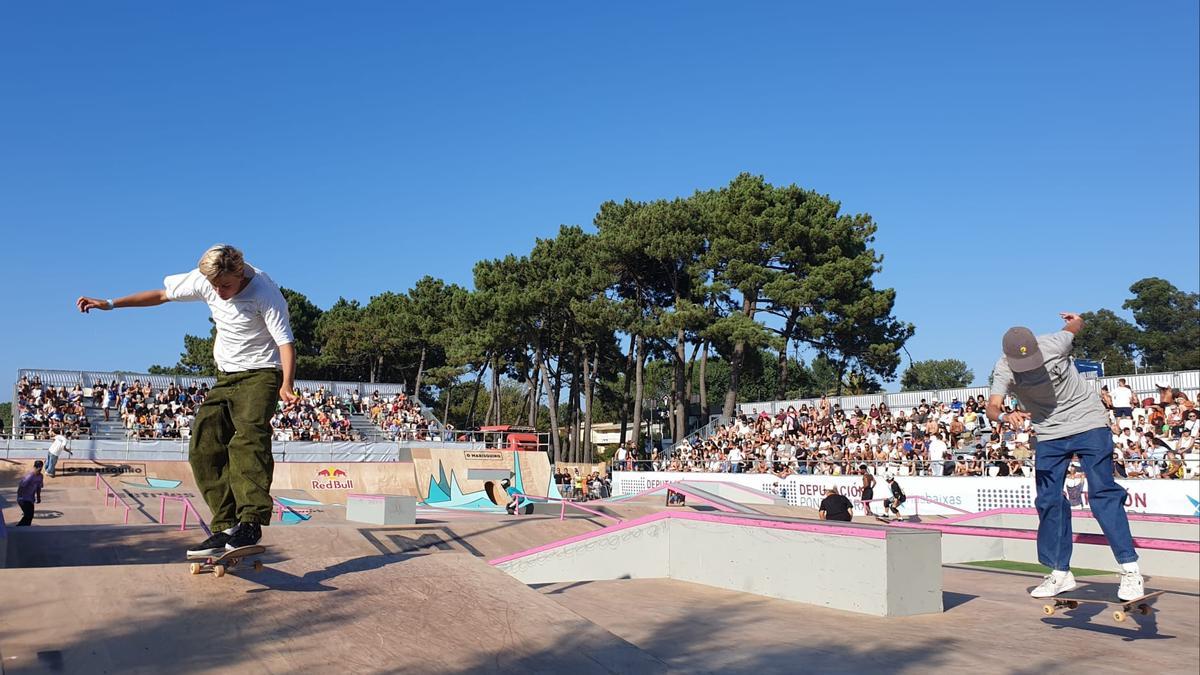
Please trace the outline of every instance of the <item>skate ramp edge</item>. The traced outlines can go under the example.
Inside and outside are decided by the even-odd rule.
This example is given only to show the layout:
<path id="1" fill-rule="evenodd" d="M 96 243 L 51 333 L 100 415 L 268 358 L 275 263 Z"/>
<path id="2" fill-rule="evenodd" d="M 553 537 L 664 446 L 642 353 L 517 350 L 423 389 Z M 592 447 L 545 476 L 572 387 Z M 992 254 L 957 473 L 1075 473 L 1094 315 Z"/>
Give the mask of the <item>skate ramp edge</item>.
<path id="1" fill-rule="evenodd" d="M 526 584 L 538 584 L 640 578 L 667 578 L 877 616 L 904 616 L 942 612 L 941 561 L 941 535 L 937 532 L 818 521 L 766 520 L 743 515 L 665 511 L 497 559 L 490 563 Z"/>
<path id="2" fill-rule="evenodd" d="M 300 558 L 269 562 L 261 573 L 239 569 L 218 580 L 210 574 L 191 576 L 185 563 L 93 568 L 83 575 L 58 568 L 0 570 L 0 604 L 19 610 L 0 613 L 0 640 L 9 673 L 44 672 L 41 655 L 55 652 L 60 672 L 412 672 L 433 673 L 500 672 L 667 673 L 663 662 L 466 553 L 441 552 L 416 556 L 366 555 L 355 558 Z M 36 604 L 30 605 L 29 588 L 38 588 Z"/>
<path id="3" fill-rule="evenodd" d="M 739 504 L 760 505 L 789 506 L 786 499 L 770 493 L 734 483 L 711 481 L 687 480 L 677 484 L 681 484 L 694 489 L 700 489 Z"/>

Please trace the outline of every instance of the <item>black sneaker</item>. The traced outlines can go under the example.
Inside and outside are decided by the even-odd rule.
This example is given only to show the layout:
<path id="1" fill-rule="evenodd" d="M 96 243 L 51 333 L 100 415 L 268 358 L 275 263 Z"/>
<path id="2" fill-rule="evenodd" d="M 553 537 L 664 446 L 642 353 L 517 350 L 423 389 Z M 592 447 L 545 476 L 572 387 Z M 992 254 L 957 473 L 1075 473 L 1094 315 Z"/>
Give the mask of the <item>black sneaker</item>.
<path id="1" fill-rule="evenodd" d="M 201 557 L 220 554 L 226 551 L 226 544 L 230 541 L 231 537 L 227 531 L 218 531 L 196 547 L 188 550 L 187 557 Z"/>
<path id="2" fill-rule="evenodd" d="M 225 544 L 225 550 L 232 550 L 248 546 L 256 545 L 261 538 L 262 534 L 260 525 L 256 523 L 240 523 L 233 531 L 231 536 Z"/>

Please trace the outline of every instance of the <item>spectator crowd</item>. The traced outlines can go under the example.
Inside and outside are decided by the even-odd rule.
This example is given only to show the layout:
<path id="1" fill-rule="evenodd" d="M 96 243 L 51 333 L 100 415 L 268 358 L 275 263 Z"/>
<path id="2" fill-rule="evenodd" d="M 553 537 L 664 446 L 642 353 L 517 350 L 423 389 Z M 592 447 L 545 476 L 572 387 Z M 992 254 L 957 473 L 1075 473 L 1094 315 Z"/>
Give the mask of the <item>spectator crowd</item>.
<path id="1" fill-rule="evenodd" d="M 422 413 L 419 403 L 402 392 L 386 397 L 375 391 L 369 397 L 361 398 L 357 393 L 353 394 L 351 404 L 356 410 L 368 415 L 372 421 L 384 434 L 388 440 L 417 440 L 434 441 L 441 440 L 441 434 Z"/>
<path id="2" fill-rule="evenodd" d="M 634 461 L 632 449 L 617 450 L 615 466 L 647 470 L 773 474 L 783 479 L 790 475 L 848 475 L 864 473 L 917 476 L 1032 476 L 1036 451 L 1037 435 L 1027 421 L 1019 427 L 987 420 L 985 396 L 981 395 L 961 401 L 940 402 L 923 400 L 910 410 L 892 410 L 884 403 L 844 410 L 824 397 L 812 405 L 791 406 L 774 414 L 756 411 L 738 416 L 695 445 L 684 439 L 669 456 L 655 451 L 647 460 Z M 1200 430 L 1200 414 L 1193 399 L 1161 380 L 1157 396 L 1139 400 L 1122 379 L 1111 393 L 1104 386 L 1100 396 L 1108 410 L 1114 442 L 1114 472 L 1121 478 L 1182 478 L 1195 476 L 1200 466 L 1196 437 Z M 1007 413 L 1017 409 L 1017 402 L 1010 397 L 1005 399 Z"/>
<path id="3" fill-rule="evenodd" d="M 198 409 L 209 393 L 209 385 L 203 382 L 157 388 L 139 379 L 128 382 L 113 379 L 107 383 L 97 379 L 87 391 L 80 382 L 72 388 L 44 386 L 38 377 L 22 376 L 17 384 L 17 433 L 37 440 L 50 439 L 60 434 L 70 439 L 91 437 L 94 433 L 86 411 L 88 403 L 98 417 L 101 413 L 106 421 L 119 420 L 125 438 L 138 440 L 161 439 L 189 439 Z M 296 391 L 298 399 L 290 404 L 280 403 L 270 422 L 275 441 L 366 441 L 353 427 L 350 416 L 357 414 L 368 416 L 388 439 L 437 440 L 440 433 L 422 414 L 419 405 L 403 394 L 385 396 L 376 391 L 365 397 L 356 392 L 341 396 L 320 386 L 315 390 L 306 387 Z"/>
<path id="4" fill-rule="evenodd" d="M 58 435 L 73 438 L 87 437 L 91 433 L 89 421 L 85 413 L 82 387 L 77 385 L 69 391 L 64 387 L 44 386 L 39 377 L 22 376 L 17 384 L 15 419 L 21 433 L 39 440 L 50 439 Z"/>

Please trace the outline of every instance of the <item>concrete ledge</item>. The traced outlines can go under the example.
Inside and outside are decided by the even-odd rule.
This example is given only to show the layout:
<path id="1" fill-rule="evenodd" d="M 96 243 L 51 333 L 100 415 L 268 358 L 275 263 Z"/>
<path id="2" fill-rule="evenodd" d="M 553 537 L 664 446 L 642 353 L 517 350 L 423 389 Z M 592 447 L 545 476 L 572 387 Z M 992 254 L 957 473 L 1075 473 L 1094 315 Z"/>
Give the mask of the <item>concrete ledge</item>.
<path id="1" fill-rule="evenodd" d="M 349 494 L 347 498 L 346 520 L 381 525 L 393 525 L 416 524 L 416 498 L 411 496 L 375 494 Z"/>
<path id="2" fill-rule="evenodd" d="M 663 512 L 491 561 L 495 565 L 526 584 L 638 578 L 669 578 L 877 616 L 902 616 L 942 612 L 940 533 L 798 519 L 766 520 L 743 515 L 683 512 Z"/>

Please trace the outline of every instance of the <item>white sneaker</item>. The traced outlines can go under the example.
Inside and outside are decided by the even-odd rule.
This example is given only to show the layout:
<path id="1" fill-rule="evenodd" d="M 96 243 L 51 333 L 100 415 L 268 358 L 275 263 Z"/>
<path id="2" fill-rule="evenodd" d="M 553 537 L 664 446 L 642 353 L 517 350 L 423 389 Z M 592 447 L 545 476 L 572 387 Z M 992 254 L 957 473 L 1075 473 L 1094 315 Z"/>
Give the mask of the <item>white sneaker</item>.
<path id="1" fill-rule="evenodd" d="M 1064 576 L 1058 577 L 1054 574 L 1047 575 L 1041 584 L 1030 592 L 1031 597 L 1042 598 L 1050 597 L 1076 589 L 1076 582 L 1072 573 L 1068 570 Z"/>
<path id="2" fill-rule="evenodd" d="M 1145 594 L 1143 578 L 1140 572 L 1122 572 L 1120 586 L 1117 595 L 1120 600 L 1127 601 L 1141 597 Z"/>

